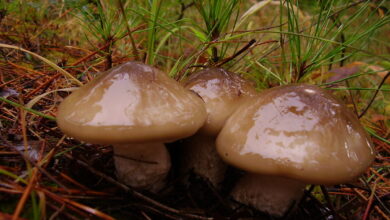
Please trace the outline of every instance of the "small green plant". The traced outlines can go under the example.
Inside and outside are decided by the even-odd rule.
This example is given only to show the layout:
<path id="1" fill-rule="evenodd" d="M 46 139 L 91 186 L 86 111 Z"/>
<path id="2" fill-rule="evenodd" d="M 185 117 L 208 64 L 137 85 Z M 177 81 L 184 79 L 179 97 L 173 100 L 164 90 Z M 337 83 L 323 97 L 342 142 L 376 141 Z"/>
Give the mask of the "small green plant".
<path id="1" fill-rule="evenodd" d="M 127 27 L 129 24 L 132 25 L 135 23 L 133 17 L 129 16 L 123 17 L 122 7 L 129 7 L 130 4 L 119 2 L 119 0 L 110 0 L 106 1 L 100 0 L 94 0 L 88 4 L 80 5 L 78 9 L 79 13 L 75 14 L 80 20 L 85 30 L 95 38 L 95 41 L 103 41 L 103 49 L 102 53 L 104 54 L 106 61 L 106 69 L 111 68 L 112 64 L 112 48 L 116 40 L 123 38 L 128 30 Z M 86 33 L 85 36 L 90 43 L 94 45 L 92 40 Z M 126 8 L 123 8 L 123 12 L 127 10 Z"/>
<path id="2" fill-rule="evenodd" d="M 209 43 L 213 41 L 217 40 L 224 34 L 232 20 L 232 15 L 233 17 L 235 13 L 235 18 L 233 20 L 234 25 L 237 21 L 238 13 L 238 8 L 239 0 L 209 0 L 205 1 L 199 0 L 195 0 L 194 2 L 197 9 L 202 18 L 206 28 L 198 27 L 202 32 L 195 31 L 196 36 L 204 43 Z M 228 46 L 228 44 L 222 44 L 221 50 L 219 55 L 216 45 L 211 48 L 212 61 L 215 62 L 224 57 Z"/>

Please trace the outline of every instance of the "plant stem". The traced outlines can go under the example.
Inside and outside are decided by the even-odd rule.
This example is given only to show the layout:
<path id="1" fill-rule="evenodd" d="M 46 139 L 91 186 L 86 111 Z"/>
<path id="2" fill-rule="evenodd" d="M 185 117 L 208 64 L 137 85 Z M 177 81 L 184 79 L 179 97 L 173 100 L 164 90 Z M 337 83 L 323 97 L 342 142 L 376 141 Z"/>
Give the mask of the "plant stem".
<path id="1" fill-rule="evenodd" d="M 135 41 L 132 35 L 132 31 L 131 31 L 129 26 L 127 22 L 127 18 L 122 1 L 120 0 L 118 0 L 118 3 L 123 17 L 126 24 L 126 26 L 129 37 L 130 38 L 133 50 L 133 54 L 135 58 L 135 60 L 139 61 L 140 60 L 138 50 L 136 46 Z"/>
<path id="2" fill-rule="evenodd" d="M 382 80 L 375 92 L 369 103 L 367 105 L 365 109 L 359 114 L 358 118 L 360 118 L 364 116 L 364 115 L 372 104 L 376 97 L 376 96 L 380 90 L 380 89 L 384 83 L 390 75 L 390 71 L 388 71 L 384 78 Z"/>

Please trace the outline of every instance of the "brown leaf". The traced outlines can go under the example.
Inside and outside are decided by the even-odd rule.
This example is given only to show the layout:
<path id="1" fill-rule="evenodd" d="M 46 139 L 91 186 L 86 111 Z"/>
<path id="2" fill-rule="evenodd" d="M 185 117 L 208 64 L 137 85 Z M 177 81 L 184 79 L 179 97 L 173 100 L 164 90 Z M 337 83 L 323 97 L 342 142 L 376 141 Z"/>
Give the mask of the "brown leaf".
<path id="1" fill-rule="evenodd" d="M 336 81 L 341 80 L 357 73 L 360 71 L 360 66 L 364 63 L 358 62 L 354 62 L 350 64 L 348 64 L 345 66 L 333 69 L 332 69 L 328 72 L 333 73 L 333 74 L 334 75 L 327 79 L 327 83 Z"/>

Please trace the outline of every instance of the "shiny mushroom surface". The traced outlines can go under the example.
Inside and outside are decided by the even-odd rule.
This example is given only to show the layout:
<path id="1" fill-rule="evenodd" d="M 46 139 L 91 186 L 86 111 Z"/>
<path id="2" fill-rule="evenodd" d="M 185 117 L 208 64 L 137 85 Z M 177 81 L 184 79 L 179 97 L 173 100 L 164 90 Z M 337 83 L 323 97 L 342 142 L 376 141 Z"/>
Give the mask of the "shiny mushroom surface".
<path id="1" fill-rule="evenodd" d="M 251 82 L 242 78 L 238 75 L 220 68 L 207 68 L 191 75 L 185 83 L 186 88 L 196 93 L 204 100 L 207 112 L 207 118 L 206 122 L 196 135 L 188 139 L 184 142 L 186 145 L 182 157 L 183 157 L 182 170 L 192 170 L 197 174 L 203 177 L 216 186 L 223 180 L 227 166 L 221 159 L 216 152 L 215 141 L 217 135 L 222 128 L 226 120 L 243 101 L 248 98 L 256 95 L 257 93 Z"/>
<path id="2" fill-rule="evenodd" d="M 338 184 L 350 181 L 362 174 L 373 161 L 375 153 L 370 139 L 352 111 L 326 91 L 315 86 L 302 84 L 296 84 L 273 88 L 265 91 L 255 98 L 246 102 L 237 109 L 228 120 L 217 138 L 217 149 L 223 160 L 232 165 L 253 174 L 277 176 L 294 179 L 303 183 L 320 184 Z M 253 206 L 259 203 L 253 201 L 240 201 Z M 233 193 L 236 198 L 240 197 L 237 193 Z M 261 204 L 255 206 L 261 210 Z"/>
<path id="3" fill-rule="evenodd" d="M 202 100 L 194 94 L 184 89 L 181 85 L 161 71 L 148 65 L 137 62 L 128 62 L 109 70 L 71 94 L 59 105 L 57 122 L 62 131 L 68 135 L 77 139 L 92 143 L 107 144 L 134 143 L 147 142 L 167 142 L 193 135 L 204 123 L 206 114 Z"/>
<path id="4" fill-rule="evenodd" d="M 169 142 L 192 135 L 204 124 L 206 117 L 206 112 L 203 101 L 193 93 L 187 90 L 160 70 L 139 62 L 127 62 L 105 72 L 67 97 L 59 106 L 57 117 L 57 122 L 60 129 L 67 135 L 86 142 L 98 144 L 113 144 L 115 153 L 124 154 L 125 150 L 127 155 L 118 155 L 114 160 L 121 160 L 128 156 L 129 166 L 137 161 L 145 166 L 155 167 L 162 165 L 165 169 L 155 168 L 159 173 L 152 173 L 138 172 L 144 176 L 142 183 L 138 184 L 136 182 L 126 181 L 134 187 L 147 188 L 151 184 L 155 184 L 156 180 L 155 176 L 161 176 L 157 182 L 165 178 L 170 166 L 170 159 L 163 143 Z M 155 155 L 148 159 L 148 153 L 140 153 L 140 144 L 144 147 L 160 148 L 162 162 Z M 117 172 L 121 172 L 121 168 L 125 163 L 116 161 Z M 123 173 L 117 175 L 123 180 L 127 179 Z M 133 145 L 135 153 L 133 155 Z"/>
<path id="5" fill-rule="evenodd" d="M 257 93 L 253 85 L 250 81 L 246 80 L 235 73 L 230 72 L 221 68 L 207 68 L 191 75 L 185 83 L 185 88 L 193 91 L 199 95 L 204 100 L 208 116 L 205 125 L 200 129 L 200 133 L 212 136 L 218 135 L 228 117 L 240 106 L 241 102 L 249 97 L 254 97 Z"/>

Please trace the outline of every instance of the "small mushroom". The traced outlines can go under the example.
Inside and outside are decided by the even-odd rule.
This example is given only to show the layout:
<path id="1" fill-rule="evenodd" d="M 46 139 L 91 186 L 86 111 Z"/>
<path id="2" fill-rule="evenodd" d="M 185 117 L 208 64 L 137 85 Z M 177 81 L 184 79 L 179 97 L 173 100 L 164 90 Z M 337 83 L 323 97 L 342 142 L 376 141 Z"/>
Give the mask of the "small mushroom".
<path id="1" fill-rule="evenodd" d="M 362 174 L 374 159 L 374 152 L 371 141 L 354 114 L 341 102 L 337 100 L 326 91 L 315 86 L 298 84 L 269 89 L 253 99 L 248 101 L 237 109 L 228 120 L 217 138 L 217 149 L 223 160 L 232 165 L 248 172 L 237 184 L 231 194 L 237 201 L 254 207 L 275 216 L 282 216 L 293 202 L 299 199 L 305 184 L 338 184 L 350 181 Z"/>
<path id="2" fill-rule="evenodd" d="M 186 171 L 191 169 L 197 174 L 211 182 L 214 186 L 218 186 L 223 179 L 227 166 L 221 159 L 216 152 L 215 141 L 217 135 L 222 128 L 226 120 L 239 105 L 243 100 L 256 94 L 254 87 L 250 82 L 242 78 L 236 74 L 225 70 L 221 68 L 207 68 L 191 75 L 186 82 L 184 87 L 195 92 L 204 100 L 207 112 L 207 119 L 204 125 L 195 136 L 189 138 L 185 141 L 186 145 L 182 157 L 183 158 L 182 169 Z"/>
<path id="3" fill-rule="evenodd" d="M 57 121 L 59 128 L 67 135 L 86 142 L 98 144 L 112 144 L 114 149 L 114 157 L 118 178 L 130 186 L 156 191 L 161 188 L 170 167 L 170 157 L 163 143 L 169 142 L 192 135 L 204 124 L 206 117 L 206 112 L 203 101 L 198 97 L 184 88 L 178 83 L 159 70 L 145 64 L 137 62 L 128 62 L 109 70 L 71 94 L 61 103 L 58 110 Z"/>

